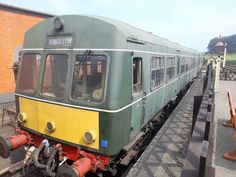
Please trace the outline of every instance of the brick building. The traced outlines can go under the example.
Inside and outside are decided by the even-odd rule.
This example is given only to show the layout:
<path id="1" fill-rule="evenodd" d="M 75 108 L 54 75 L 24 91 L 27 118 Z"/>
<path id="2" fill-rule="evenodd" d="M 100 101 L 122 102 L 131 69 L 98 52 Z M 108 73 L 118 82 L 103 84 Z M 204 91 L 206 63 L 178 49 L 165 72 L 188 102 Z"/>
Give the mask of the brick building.
<path id="1" fill-rule="evenodd" d="M 14 74 L 12 68 L 13 62 L 18 60 L 20 50 L 21 50 L 25 32 L 34 25 L 38 23 L 46 18 L 50 17 L 53 15 L 38 12 L 11 6 L 0 3 L 0 60 L 0 103 L 8 100 L 12 98 L 13 93 L 15 89 L 15 85 Z"/>

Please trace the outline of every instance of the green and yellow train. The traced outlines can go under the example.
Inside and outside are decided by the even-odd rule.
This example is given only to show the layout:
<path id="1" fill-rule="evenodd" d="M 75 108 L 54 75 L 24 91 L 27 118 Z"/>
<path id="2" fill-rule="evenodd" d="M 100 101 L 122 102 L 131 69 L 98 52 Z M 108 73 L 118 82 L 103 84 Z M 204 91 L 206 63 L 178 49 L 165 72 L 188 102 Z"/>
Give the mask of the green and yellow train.
<path id="1" fill-rule="evenodd" d="M 28 150 L 25 162 L 45 170 L 48 176 L 82 176 L 88 172 L 109 171 L 113 159 L 132 142 L 136 139 L 141 130 L 169 101 L 173 100 L 186 85 L 194 79 L 202 64 L 202 56 L 194 50 L 179 45 L 119 21 L 100 17 L 73 15 L 67 15 L 47 19 L 28 30 L 25 35 L 15 95 L 16 100 L 19 128 L 17 135 L 6 139 L 0 137 L 0 155 L 7 158 L 10 151 L 22 145 L 26 145 Z"/>

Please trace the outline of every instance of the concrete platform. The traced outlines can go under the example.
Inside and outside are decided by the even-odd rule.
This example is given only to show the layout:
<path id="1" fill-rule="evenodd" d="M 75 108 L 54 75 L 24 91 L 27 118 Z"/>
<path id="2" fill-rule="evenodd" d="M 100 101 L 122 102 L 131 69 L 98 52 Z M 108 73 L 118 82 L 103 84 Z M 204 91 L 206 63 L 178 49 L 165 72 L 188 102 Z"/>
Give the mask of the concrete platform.
<path id="1" fill-rule="evenodd" d="M 177 107 L 157 134 L 144 152 L 127 175 L 129 177 L 165 177 L 175 177 L 180 176 L 184 160 L 188 146 L 191 133 L 192 124 L 193 110 L 194 96 L 202 95 L 203 80 L 198 78 L 195 81 L 191 87 L 190 91 L 186 94 Z"/>
<path id="2" fill-rule="evenodd" d="M 5 94 L 0 94 L 0 104 L 6 104 L 4 103 L 14 102 L 15 98 L 14 97 L 14 93 L 3 93 Z"/>
<path id="3" fill-rule="evenodd" d="M 226 121 L 229 120 L 230 115 L 227 95 L 227 91 L 229 90 L 231 91 L 231 95 L 235 106 L 236 106 L 236 82 L 234 81 L 220 81 L 219 86 L 219 92 L 215 94 L 215 108 L 214 129 L 214 139 L 213 148 L 212 165 L 214 169 L 215 167 L 215 176 L 218 177 L 235 177 L 236 175 L 236 162 L 232 162 L 224 159 L 223 158 L 224 153 L 227 152 L 232 151 L 236 149 L 236 140 L 234 137 L 234 131 L 232 128 L 228 128 L 221 125 Z"/>

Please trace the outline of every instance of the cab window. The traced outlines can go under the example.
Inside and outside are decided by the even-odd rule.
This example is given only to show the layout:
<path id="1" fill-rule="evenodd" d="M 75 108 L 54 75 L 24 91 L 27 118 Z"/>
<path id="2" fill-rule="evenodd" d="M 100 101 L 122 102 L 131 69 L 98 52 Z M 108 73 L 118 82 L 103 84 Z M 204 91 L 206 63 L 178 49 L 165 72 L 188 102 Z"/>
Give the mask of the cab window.
<path id="1" fill-rule="evenodd" d="M 44 96 L 59 98 L 63 98 L 65 93 L 66 81 L 67 72 L 68 68 L 68 55 L 64 54 L 50 54 L 46 56 L 46 60 L 45 65 L 42 89 L 41 91 Z"/>
<path id="2" fill-rule="evenodd" d="M 30 93 L 34 93 L 36 88 L 36 86 L 38 79 L 40 64 L 41 59 L 41 55 L 40 54 L 26 53 L 25 55 L 24 53 L 21 63 L 21 65 L 18 78 L 19 77 L 17 85 L 17 91 L 22 92 Z"/>
<path id="3" fill-rule="evenodd" d="M 142 88 L 142 59 L 140 58 L 133 58 L 133 94 L 136 94 L 141 92 Z"/>
<path id="4" fill-rule="evenodd" d="M 102 55 L 77 55 L 75 61 L 73 75 L 71 98 L 75 100 L 89 101 L 94 102 L 99 102 L 103 100 L 104 94 L 105 80 L 107 65 L 107 61 L 106 56 Z"/>

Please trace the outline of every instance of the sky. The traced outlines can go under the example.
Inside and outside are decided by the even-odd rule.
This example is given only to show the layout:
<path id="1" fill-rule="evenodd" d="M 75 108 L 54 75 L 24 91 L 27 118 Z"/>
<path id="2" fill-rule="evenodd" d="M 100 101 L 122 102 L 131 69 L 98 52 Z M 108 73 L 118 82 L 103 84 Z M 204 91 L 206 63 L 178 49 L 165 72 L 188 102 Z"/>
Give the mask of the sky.
<path id="1" fill-rule="evenodd" d="M 200 52 L 204 52 L 207 51 L 207 46 L 211 38 L 219 36 L 219 35 L 224 36 L 236 34 L 236 0 L 226 0 L 228 1 L 220 0 L 0 0 L 0 2 L 5 4 L 57 15 L 73 14 L 92 15 L 102 16 L 116 19 L 127 23 L 149 32 L 151 32 L 161 37 L 169 39 L 171 41 L 176 42 L 187 47 L 192 48 Z"/>

